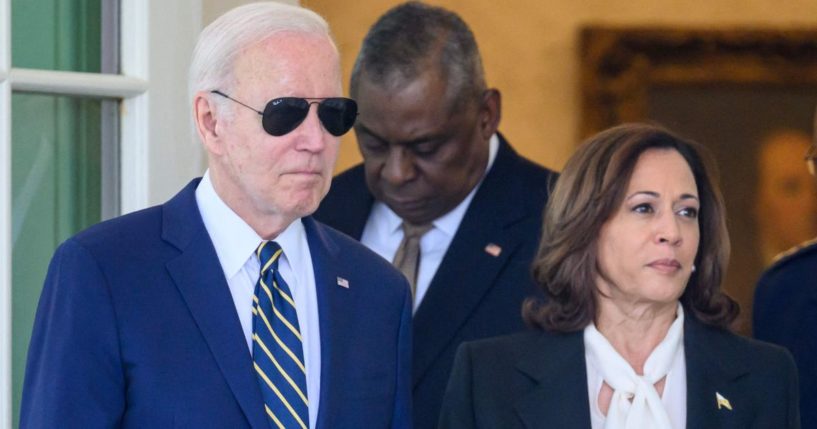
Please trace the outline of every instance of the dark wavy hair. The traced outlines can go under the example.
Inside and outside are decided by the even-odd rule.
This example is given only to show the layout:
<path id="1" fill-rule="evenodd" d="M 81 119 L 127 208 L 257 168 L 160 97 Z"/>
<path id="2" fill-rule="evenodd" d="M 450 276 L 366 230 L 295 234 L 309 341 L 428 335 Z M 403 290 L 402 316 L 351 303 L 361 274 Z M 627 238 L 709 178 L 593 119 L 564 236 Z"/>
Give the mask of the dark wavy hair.
<path id="1" fill-rule="evenodd" d="M 721 284 L 728 263 L 730 248 L 723 200 L 716 181 L 714 164 L 706 149 L 694 142 L 686 140 L 659 126 L 633 123 L 621 125 L 602 132 L 585 141 L 570 159 L 555 185 L 546 208 L 543 223 L 543 237 L 533 264 L 533 276 L 548 298 L 545 302 L 530 297 L 523 305 L 523 316 L 528 324 L 539 329 L 558 332 L 583 330 L 596 316 L 597 306 L 596 280 L 597 276 L 597 241 L 603 224 L 608 221 L 623 202 L 628 185 L 639 156 L 649 149 L 675 150 L 684 158 L 692 170 L 700 201 L 699 223 L 700 240 L 695 262 L 696 266 L 680 299 L 685 308 L 704 323 L 728 329 L 739 313 L 738 303 L 721 291 Z"/>

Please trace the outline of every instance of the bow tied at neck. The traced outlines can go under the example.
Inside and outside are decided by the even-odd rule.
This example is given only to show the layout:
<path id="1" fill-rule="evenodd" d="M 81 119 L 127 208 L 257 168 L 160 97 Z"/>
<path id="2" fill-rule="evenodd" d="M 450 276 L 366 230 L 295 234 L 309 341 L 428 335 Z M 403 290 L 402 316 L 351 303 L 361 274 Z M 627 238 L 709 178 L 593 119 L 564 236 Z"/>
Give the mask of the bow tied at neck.
<path id="1" fill-rule="evenodd" d="M 683 307 L 679 304 L 675 321 L 671 325 L 666 336 L 652 352 L 645 363 L 643 375 L 637 374 L 630 364 L 622 357 L 592 323 L 584 331 L 584 341 L 588 357 L 601 374 L 603 379 L 614 391 L 605 421 L 604 429 L 641 429 L 645 428 L 664 429 L 672 429 L 669 416 L 654 385 L 668 374 L 683 342 Z"/>

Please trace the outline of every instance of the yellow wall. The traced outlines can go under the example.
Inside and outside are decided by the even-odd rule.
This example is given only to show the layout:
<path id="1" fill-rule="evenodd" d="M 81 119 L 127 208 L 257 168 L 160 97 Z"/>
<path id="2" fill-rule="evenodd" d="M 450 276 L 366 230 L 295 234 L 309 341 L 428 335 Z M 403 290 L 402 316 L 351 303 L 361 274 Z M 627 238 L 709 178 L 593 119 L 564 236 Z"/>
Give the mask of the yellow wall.
<path id="1" fill-rule="evenodd" d="M 558 1 L 522 0 L 503 2 L 492 0 L 446 0 L 428 2 L 449 8 L 460 14 L 474 31 L 483 56 L 488 83 L 503 93 L 503 116 L 500 129 L 515 147 L 526 156 L 552 168 L 561 169 L 576 144 L 580 111 L 578 83 L 579 75 L 577 49 L 579 28 L 589 22 L 619 25 L 676 25 L 706 27 L 759 26 L 771 27 L 804 26 L 817 26 L 817 3 L 813 0 L 714 0 L 704 1 L 682 0 L 649 1 L 645 0 L 568 0 Z M 346 81 L 363 36 L 374 21 L 386 10 L 399 2 L 387 0 L 302 0 L 301 4 L 322 14 L 329 22 L 342 53 L 342 62 Z M 337 168 L 339 172 L 359 161 L 360 156 L 351 132 L 344 140 Z"/>

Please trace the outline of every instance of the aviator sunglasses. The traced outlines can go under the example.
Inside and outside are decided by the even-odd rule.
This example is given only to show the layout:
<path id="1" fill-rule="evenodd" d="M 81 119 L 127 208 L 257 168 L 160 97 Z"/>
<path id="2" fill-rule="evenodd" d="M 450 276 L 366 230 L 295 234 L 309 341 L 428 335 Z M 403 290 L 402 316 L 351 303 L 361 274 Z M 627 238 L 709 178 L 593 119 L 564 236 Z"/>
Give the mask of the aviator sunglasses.
<path id="1" fill-rule="evenodd" d="M 237 100 L 218 90 L 214 90 L 210 92 L 219 95 L 250 109 L 262 116 L 262 126 L 267 133 L 273 136 L 282 136 L 296 129 L 305 119 L 309 112 L 311 104 L 318 104 L 318 116 L 324 128 L 331 134 L 339 137 L 349 131 L 354 124 L 357 114 L 357 104 L 353 99 L 339 97 L 327 98 L 308 98 L 288 97 L 276 98 L 268 102 L 262 112 L 244 103 Z"/>

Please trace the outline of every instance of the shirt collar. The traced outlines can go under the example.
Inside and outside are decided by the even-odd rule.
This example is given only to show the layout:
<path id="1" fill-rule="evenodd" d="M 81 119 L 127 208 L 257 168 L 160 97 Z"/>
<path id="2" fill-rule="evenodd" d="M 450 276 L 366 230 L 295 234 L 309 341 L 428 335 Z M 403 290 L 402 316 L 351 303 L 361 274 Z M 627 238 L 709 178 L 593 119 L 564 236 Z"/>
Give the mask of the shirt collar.
<path id="1" fill-rule="evenodd" d="M 308 245 L 304 226 L 300 218 L 294 221 L 273 240 L 282 247 L 284 263 L 288 263 L 298 285 L 306 284 L 306 279 L 301 278 L 302 270 L 295 269 L 295 267 L 306 267 L 306 258 L 308 258 Z M 291 289 L 295 285 L 290 285 Z"/>
<path id="2" fill-rule="evenodd" d="M 221 266 L 226 278 L 232 278 L 244 265 L 253 254 L 263 239 L 219 197 L 212 184 L 208 169 L 205 173 L 196 190 L 196 200 L 204 223 L 216 251 Z M 305 240 L 305 232 L 301 219 L 296 219 L 274 240 L 282 247 L 285 257 L 289 262 L 290 266 L 299 266 Z"/>

